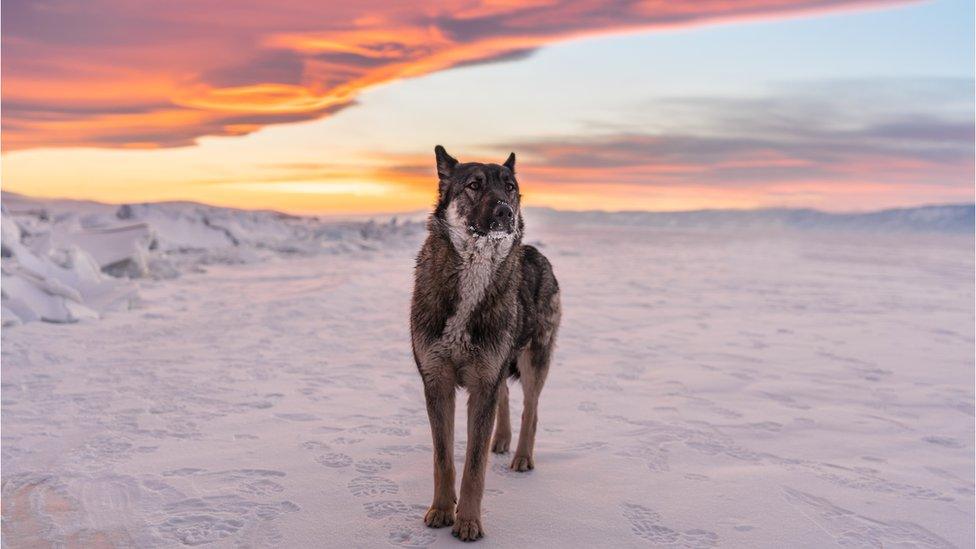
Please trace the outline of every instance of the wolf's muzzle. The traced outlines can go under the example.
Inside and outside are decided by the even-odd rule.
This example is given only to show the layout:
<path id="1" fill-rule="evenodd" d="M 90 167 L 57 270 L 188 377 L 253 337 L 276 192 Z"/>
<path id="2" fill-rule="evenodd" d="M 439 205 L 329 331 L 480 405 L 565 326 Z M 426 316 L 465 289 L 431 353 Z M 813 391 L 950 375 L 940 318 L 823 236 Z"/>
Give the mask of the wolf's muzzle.
<path id="1" fill-rule="evenodd" d="M 490 226 L 490 230 L 504 230 L 509 232 L 512 230 L 514 222 L 514 210 L 506 203 L 501 201 L 493 208 Z"/>

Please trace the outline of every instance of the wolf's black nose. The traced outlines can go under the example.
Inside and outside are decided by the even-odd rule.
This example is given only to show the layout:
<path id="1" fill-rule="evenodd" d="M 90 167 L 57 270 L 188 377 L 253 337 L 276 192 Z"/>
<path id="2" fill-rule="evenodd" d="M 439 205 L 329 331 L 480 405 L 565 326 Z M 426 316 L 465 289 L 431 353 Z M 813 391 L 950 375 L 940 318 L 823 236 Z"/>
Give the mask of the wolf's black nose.
<path id="1" fill-rule="evenodd" d="M 511 223 L 514 217 L 514 213 L 511 207 L 507 204 L 503 203 L 499 203 L 494 208 L 492 214 L 494 220 L 506 224 Z"/>

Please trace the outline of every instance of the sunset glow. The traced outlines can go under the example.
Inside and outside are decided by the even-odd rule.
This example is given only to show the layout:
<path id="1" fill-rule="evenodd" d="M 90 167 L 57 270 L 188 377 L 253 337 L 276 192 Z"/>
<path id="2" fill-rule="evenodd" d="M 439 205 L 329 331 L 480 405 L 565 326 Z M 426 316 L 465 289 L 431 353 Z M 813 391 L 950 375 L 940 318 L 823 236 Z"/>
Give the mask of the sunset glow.
<path id="1" fill-rule="evenodd" d="M 432 146 L 440 142 L 463 160 L 499 161 L 515 150 L 527 204 L 572 209 L 675 209 L 791 206 L 846 210 L 973 200 L 972 6 L 960 1 L 773 0 L 633 3 L 611 6 L 599 1 L 444 1 L 417 7 L 385 2 L 236 2 L 233 7 L 195 3 L 135 4 L 115 1 L 8 3 L 3 6 L 3 190 L 48 197 L 84 198 L 115 203 L 180 199 L 249 208 L 271 208 L 303 213 L 401 212 L 425 209 L 433 199 Z"/>

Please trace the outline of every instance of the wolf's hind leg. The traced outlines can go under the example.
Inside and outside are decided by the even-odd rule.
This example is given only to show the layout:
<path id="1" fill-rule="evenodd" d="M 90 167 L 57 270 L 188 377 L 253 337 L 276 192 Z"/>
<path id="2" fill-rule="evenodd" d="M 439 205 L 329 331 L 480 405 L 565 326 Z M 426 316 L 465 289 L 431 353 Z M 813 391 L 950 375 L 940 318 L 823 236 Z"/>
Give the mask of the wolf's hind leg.
<path id="1" fill-rule="evenodd" d="M 507 453 L 509 450 L 512 436 L 509 403 L 509 390 L 506 380 L 503 378 L 499 385 L 498 391 L 496 423 L 492 449 L 493 453 Z"/>
<path id="2" fill-rule="evenodd" d="M 551 346 L 539 347 L 534 345 L 522 352 L 519 358 L 518 365 L 520 379 L 523 388 L 524 400 L 518 444 L 510 468 L 516 471 L 522 472 L 534 469 L 533 451 L 538 420 L 538 400 L 548 372 L 551 350 Z"/>

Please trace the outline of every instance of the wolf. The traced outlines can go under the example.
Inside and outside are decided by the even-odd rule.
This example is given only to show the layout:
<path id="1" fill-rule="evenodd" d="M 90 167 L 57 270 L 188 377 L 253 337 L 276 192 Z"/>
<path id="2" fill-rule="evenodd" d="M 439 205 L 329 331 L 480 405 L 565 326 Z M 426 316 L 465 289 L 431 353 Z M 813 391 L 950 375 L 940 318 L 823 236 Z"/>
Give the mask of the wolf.
<path id="1" fill-rule="evenodd" d="M 519 379 L 525 397 L 520 432 L 510 468 L 521 473 L 535 468 L 533 453 L 538 417 L 539 397 L 549 369 L 561 315 L 560 290 L 549 260 L 533 246 L 521 244 L 524 227 L 514 153 L 502 164 L 457 162 L 441 145 L 435 147 L 436 170 L 439 179 L 437 203 L 427 222 L 428 235 L 417 257 L 410 320 L 413 355 L 422 380 L 433 441 L 434 496 L 423 522 L 433 528 L 453 525 L 452 533 L 464 542 L 482 538 L 481 507 L 489 448 L 496 453 L 508 453 L 512 437 L 507 378 Z M 467 420 L 467 446 L 459 499 L 455 493 L 454 442 L 455 393 L 459 386 L 468 391 Z"/>

